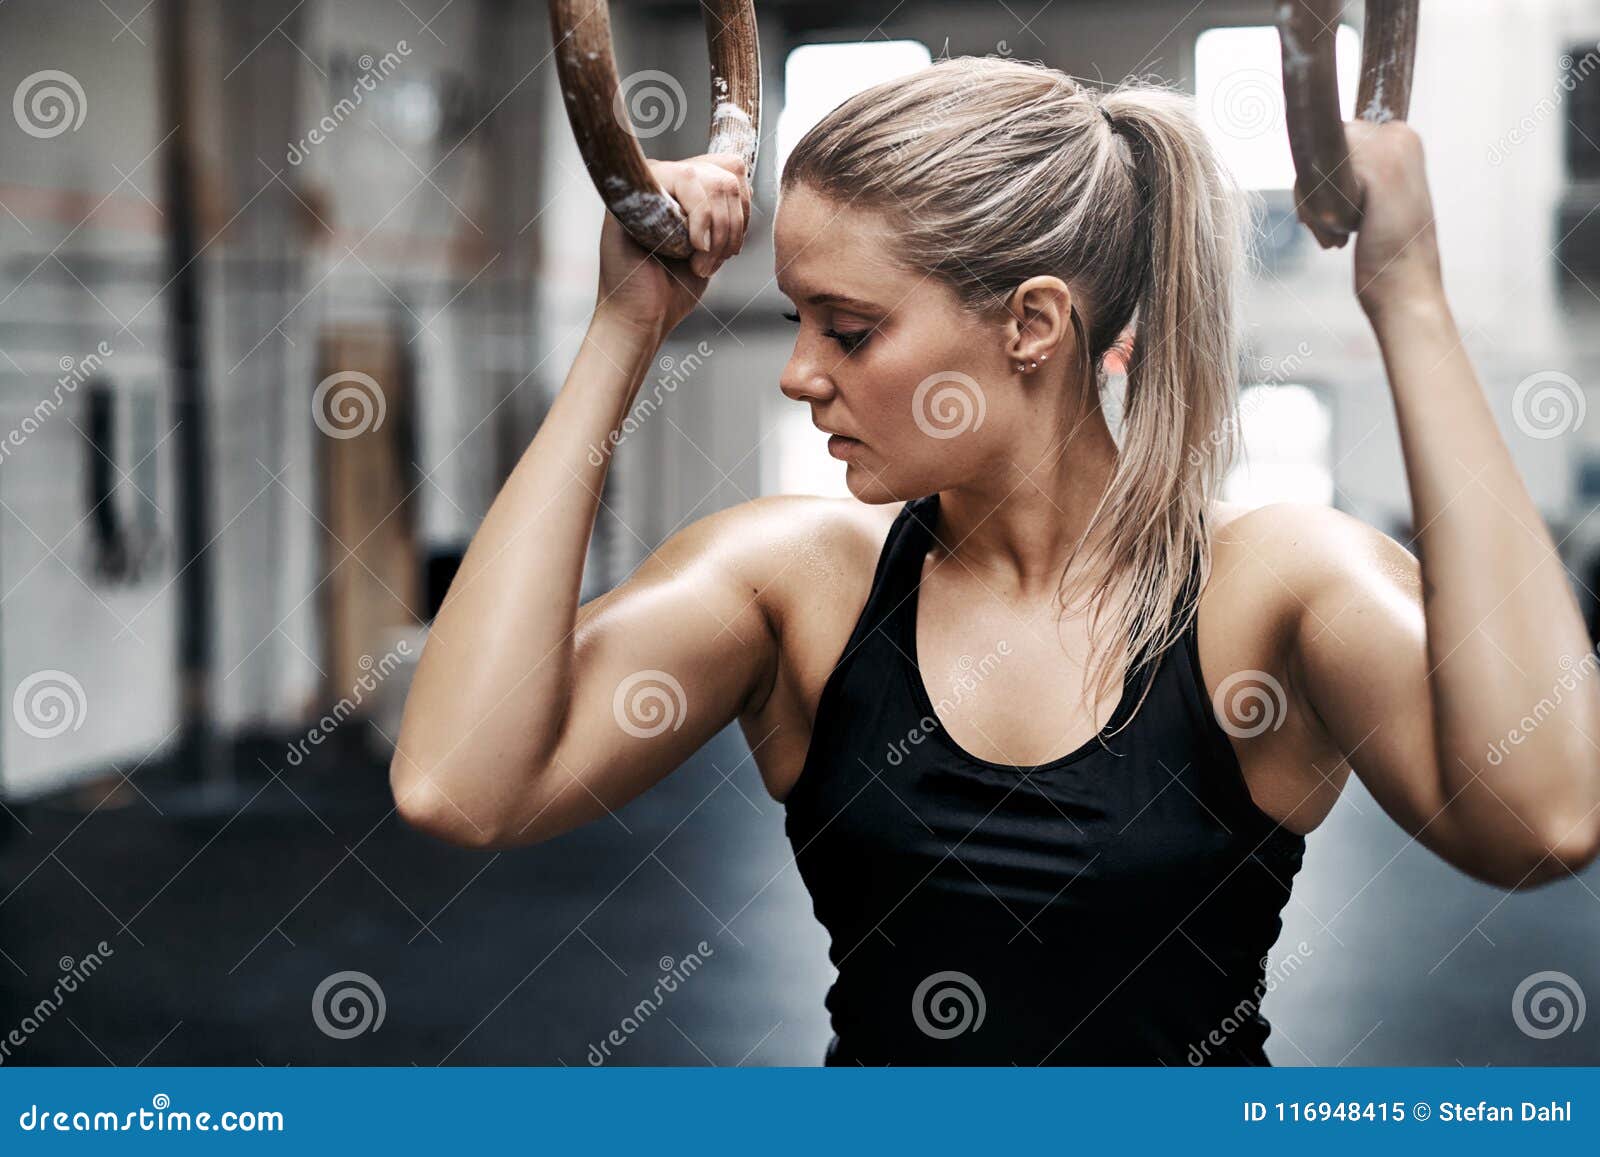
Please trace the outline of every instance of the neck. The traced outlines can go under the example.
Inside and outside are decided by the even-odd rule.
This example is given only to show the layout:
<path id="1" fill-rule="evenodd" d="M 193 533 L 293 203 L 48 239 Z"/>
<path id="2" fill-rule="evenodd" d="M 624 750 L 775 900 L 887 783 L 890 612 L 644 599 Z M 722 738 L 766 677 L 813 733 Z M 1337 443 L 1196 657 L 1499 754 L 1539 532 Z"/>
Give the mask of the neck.
<path id="1" fill-rule="evenodd" d="M 1023 595 L 1055 590 L 1071 552 L 1083 536 L 1113 475 L 1118 451 L 1098 405 L 1092 405 L 1058 429 L 1043 421 L 1032 427 L 1044 433 L 1019 438 L 1006 454 L 969 480 L 939 493 L 938 550 L 986 578 L 993 585 Z M 1097 530 L 1084 547 L 1093 548 L 1103 531 Z"/>

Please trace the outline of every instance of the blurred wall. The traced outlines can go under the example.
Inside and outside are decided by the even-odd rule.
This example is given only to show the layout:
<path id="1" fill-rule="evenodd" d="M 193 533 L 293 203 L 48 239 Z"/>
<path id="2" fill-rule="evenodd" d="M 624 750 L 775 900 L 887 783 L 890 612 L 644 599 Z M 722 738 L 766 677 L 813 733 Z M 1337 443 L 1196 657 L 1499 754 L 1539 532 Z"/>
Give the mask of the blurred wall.
<path id="1" fill-rule="evenodd" d="M 318 709 L 328 548 L 317 518 L 317 431 L 308 399 L 318 379 L 317 336 L 333 326 L 380 321 L 396 328 L 414 372 L 420 416 L 413 496 L 423 540 L 440 551 L 460 550 L 563 378 L 593 304 L 600 204 L 582 168 L 557 95 L 543 5 L 459 0 L 431 19 L 384 0 L 233 5 L 210 0 L 194 5 L 195 127 L 199 156 L 213 484 L 207 499 L 216 595 L 214 703 L 224 729 L 273 727 Z M 107 758 L 138 759 L 174 727 L 171 423 L 167 401 L 160 121 L 154 9 L 121 23 L 99 4 L 68 21 L 46 0 L 13 0 L 0 8 L 0 33 L 8 92 L 40 69 L 60 69 L 80 82 L 87 111 L 79 128 L 44 137 L 0 117 L 0 416 L 16 427 L 104 339 L 114 350 L 101 369 L 123 416 L 115 504 L 127 521 L 153 520 L 144 570 L 115 580 L 97 577 L 85 492 L 84 392 L 76 389 L 0 467 L 0 692 L 40 672 L 63 671 L 83 689 L 80 726 L 43 741 L 5 715 L 0 733 L 6 793 L 28 795 Z M 1194 41 L 1207 27 L 1269 20 L 1270 4 L 1058 3 L 1028 20 L 996 8 L 929 2 L 854 17 L 846 6 L 762 5 L 767 131 L 751 240 L 664 350 L 653 382 L 665 404 L 615 451 L 584 591 L 589 596 L 621 579 L 664 537 L 702 514 L 760 493 L 785 401 L 775 385 L 792 340 L 772 276 L 773 147 L 786 51 L 811 40 L 920 39 L 934 52 L 1035 56 L 1086 79 L 1149 72 L 1190 87 Z M 1582 3 L 1426 2 L 1413 117 L 1427 144 L 1448 287 L 1471 354 L 1531 488 L 1577 562 L 1600 545 L 1600 532 L 1577 504 L 1573 478 L 1595 449 L 1595 422 L 1554 439 L 1529 436 L 1510 411 L 1517 384 L 1546 369 L 1594 381 L 1597 297 L 1583 286 L 1559 290 L 1557 208 L 1579 196 L 1564 174 L 1559 58 L 1568 45 L 1600 39 L 1600 13 Z M 1273 238 L 1247 307 L 1255 359 L 1279 360 L 1306 344 L 1305 376 L 1333 402 L 1336 502 L 1390 531 L 1409 520 L 1397 435 L 1376 346 L 1351 294 L 1348 251 L 1317 252 L 1282 196 L 1268 197 L 1262 226 Z M 656 157 L 699 152 L 708 115 L 703 36 L 694 4 L 618 4 L 613 19 L 621 73 L 660 69 L 685 93 L 681 126 L 644 142 Z M 305 139 L 377 61 L 396 63 L 319 144 Z M 1533 129 L 1489 159 L 1521 120 L 1537 112 Z"/>

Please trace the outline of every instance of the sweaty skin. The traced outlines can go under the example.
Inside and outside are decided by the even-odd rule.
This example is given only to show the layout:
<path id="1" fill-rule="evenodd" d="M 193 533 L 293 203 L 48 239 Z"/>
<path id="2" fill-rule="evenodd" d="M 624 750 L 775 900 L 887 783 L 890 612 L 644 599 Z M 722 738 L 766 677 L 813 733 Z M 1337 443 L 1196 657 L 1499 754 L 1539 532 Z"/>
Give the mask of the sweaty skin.
<path id="1" fill-rule="evenodd" d="M 1105 724 L 1115 700 L 1083 704 L 1085 623 L 1054 606 L 1060 567 L 1108 480 L 1116 450 L 1094 397 L 1070 405 L 1072 288 L 1048 274 L 1021 283 L 1001 320 L 971 320 L 942 283 L 899 269 L 886 222 L 800 187 L 784 192 L 775 223 L 776 278 L 798 313 L 796 345 L 778 383 L 834 440 L 856 500 L 767 496 L 701 518 L 669 538 L 618 588 L 579 607 L 579 580 L 609 455 L 590 455 L 623 420 L 666 335 L 696 304 L 715 268 L 742 248 L 750 194 L 737 158 L 710 156 L 652 167 L 687 213 L 698 252 L 690 265 L 653 260 L 606 218 L 597 309 L 562 392 L 480 527 L 435 622 L 411 691 L 390 774 L 398 809 L 409 822 L 450 842 L 489 849 L 543 841 L 617 809 L 672 771 L 731 720 L 740 721 L 769 794 L 781 801 L 800 774 L 820 692 L 858 617 L 889 525 L 905 499 L 939 491 L 942 539 L 923 564 L 917 627 L 918 656 L 935 701 L 963 664 L 1007 639 L 1008 659 L 940 716 L 957 743 L 982 758 L 1026 767 L 1072 750 Z M 1353 769 L 1396 823 L 1461 871 L 1508 890 L 1581 870 L 1600 844 L 1600 678 L 1582 683 L 1497 763 L 1485 755 L 1590 647 L 1555 547 L 1502 441 L 1445 302 L 1420 140 L 1405 123 L 1346 125 L 1365 210 L 1354 253 L 1355 288 L 1386 360 L 1425 565 L 1375 529 L 1333 509 L 1297 504 L 1213 508 L 1214 570 L 1199 603 L 1198 649 L 1209 694 L 1246 671 L 1282 687 L 1281 724 L 1232 741 L 1256 804 L 1293 831 L 1310 832 L 1329 812 Z M 953 370 L 983 385 L 985 419 L 956 438 L 931 438 L 913 418 L 921 382 Z M 631 716 L 640 690 L 663 715 Z"/>

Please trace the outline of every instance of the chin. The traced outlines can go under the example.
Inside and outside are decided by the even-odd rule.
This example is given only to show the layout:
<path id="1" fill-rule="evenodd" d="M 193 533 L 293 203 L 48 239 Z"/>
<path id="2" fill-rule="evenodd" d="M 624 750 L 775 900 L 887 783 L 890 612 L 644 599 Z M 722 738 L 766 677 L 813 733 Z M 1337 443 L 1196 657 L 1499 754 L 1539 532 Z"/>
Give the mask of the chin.
<path id="1" fill-rule="evenodd" d="M 904 498 L 893 485 L 884 477 L 873 477 L 870 473 L 851 466 L 846 471 L 846 486 L 853 497 L 864 504 L 879 505 L 900 501 Z"/>
<path id="2" fill-rule="evenodd" d="M 927 488 L 921 488 L 916 480 L 896 477 L 892 471 L 876 475 L 852 464 L 847 466 L 846 485 L 852 496 L 862 503 L 870 505 L 885 505 L 921 497 L 939 488 L 937 484 L 930 482 Z"/>

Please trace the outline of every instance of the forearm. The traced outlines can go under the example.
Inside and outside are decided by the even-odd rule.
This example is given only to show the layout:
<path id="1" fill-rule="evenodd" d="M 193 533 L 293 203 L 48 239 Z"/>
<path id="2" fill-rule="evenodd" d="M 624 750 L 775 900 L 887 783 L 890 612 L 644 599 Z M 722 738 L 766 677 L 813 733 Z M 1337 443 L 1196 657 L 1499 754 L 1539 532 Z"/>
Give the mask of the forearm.
<path id="1" fill-rule="evenodd" d="M 1600 740 L 1599 687 L 1587 632 L 1553 541 L 1510 456 L 1463 346 L 1442 291 L 1410 295 L 1402 304 L 1372 314 L 1392 388 L 1421 553 L 1431 692 L 1443 796 L 1461 822 L 1487 837 L 1525 838 L 1531 830 L 1548 848 L 1571 840 L 1586 843 L 1600 813 L 1600 753 L 1590 739 Z"/>
<path id="2" fill-rule="evenodd" d="M 415 814 L 439 816 L 480 829 L 485 817 L 502 814 L 542 765 L 558 737 L 571 684 L 572 639 L 584 563 L 610 455 L 610 435 L 620 426 L 660 344 L 660 337 L 599 314 L 591 323 L 565 381 L 545 419 L 478 528 L 431 630 L 407 701 L 391 775 L 397 799 Z"/>

